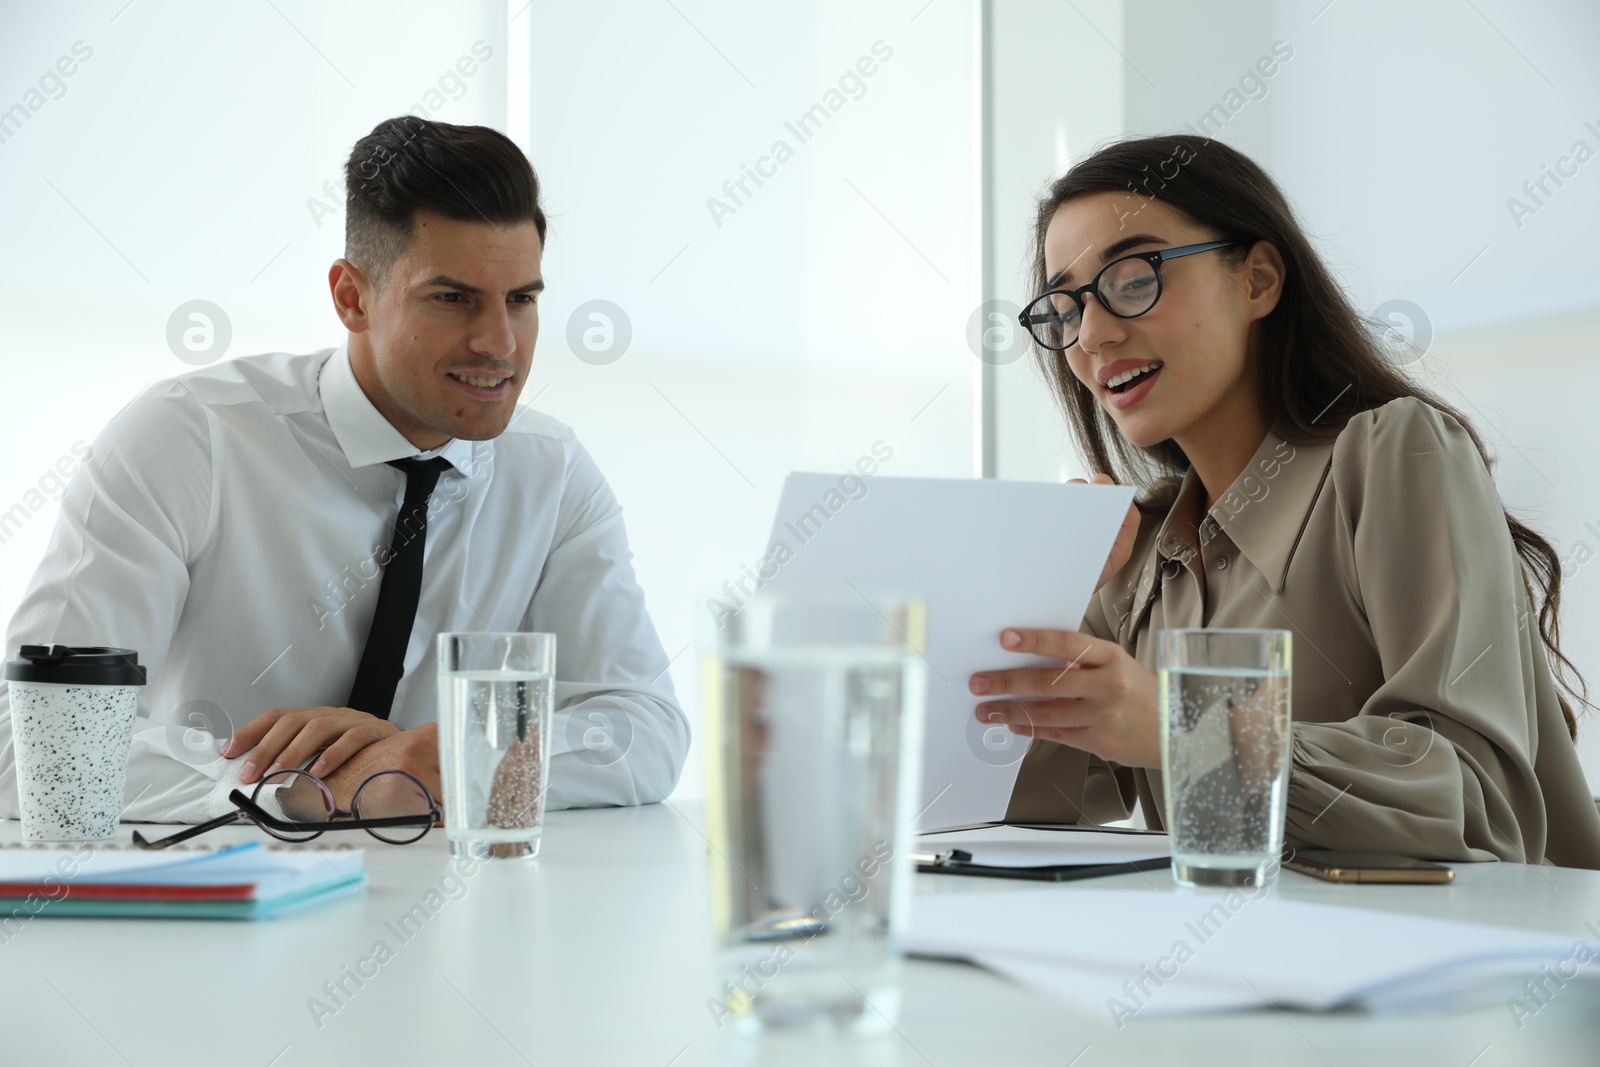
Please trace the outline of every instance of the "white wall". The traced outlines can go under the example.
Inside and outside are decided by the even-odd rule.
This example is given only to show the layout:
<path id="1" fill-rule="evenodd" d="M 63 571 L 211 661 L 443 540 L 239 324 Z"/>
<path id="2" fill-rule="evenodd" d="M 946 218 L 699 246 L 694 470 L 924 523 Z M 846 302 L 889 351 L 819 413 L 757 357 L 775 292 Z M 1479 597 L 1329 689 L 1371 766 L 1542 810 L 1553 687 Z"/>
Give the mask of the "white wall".
<path id="1" fill-rule="evenodd" d="M 992 4 L 992 190 L 987 221 L 993 248 L 993 297 L 1003 308 L 1006 328 L 1021 346 L 991 357 L 995 401 L 993 474 L 1006 479 L 1058 481 L 1086 473 L 1015 316 L 1033 296 L 1029 247 L 1037 199 L 1049 182 L 1099 145 L 1122 134 L 1126 108 L 1123 0 L 1096 0 L 1066 6 L 1052 0 L 1011 0 Z"/>
<path id="2" fill-rule="evenodd" d="M 488 43 L 494 56 L 439 97 L 429 117 L 464 123 L 497 123 L 505 110 L 501 3 L 457 4 L 449 27 L 423 36 L 411 31 L 434 7 L 420 3 L 388 5 L 392 18 L 373 20 L 370 10 L 309 4 L 227 6 L 192 3 L 133 4 L 110 3 L 47 7 L 10 2 L 0 9 L 0 67 L 11 75 L 0 89 L 0 109 L 28 101 L 24 91 L 79 42 L 87 53 L 56 100 L 48 98 L 0 143 L 0 201 L 7 205 L 0 269 L 0 356 L 6 375 L 0 445 L 9 460 L 0 471 L 0 512 L 21 501 L 75 441 L 89 440 L 144 384 L 191 369 L 166 344 L 168 316 L 187 300 L 206 299 L 222 307 L 233 335 L 223 358 L 262 351 L 307 351 L 338 343 L 341 328 L 331 310 L 324 277 L 343 246 L 343 214 L 317 214 L 307 204 L 331 181 L 342 209 L 342 163 L 352 143 L 384 117 L 408 112 L 478 40 Z M 57 508 L 52 500 L 0 542 L 0 607 L 8 616 L 44 550 Z"/>
<path id="3" fill-rule="evenodd" d="M 1310 25 L 1315 5 L 1279 1 L 1273 5 L 1274 35 L 1295 41 L 1296 55 L 1274 86 L 1271 168 L 1364 309 L 1401 299 L 1417 306 L 1433 334 L 1431 350 L 1414 367 L 1420 379 L 1466 409 L 1497 456 L 1496 480 L 1507 503 L 1558 543 L 1563 559 L 1573 559 L 1580 540 L 1600 552 L 1600 540 L 1583 523 L 1600 524 L 1600 493 L 1592 471 L 1596 439 L 1591 402 L 1595 353 L 1600 347 L 1600 266 L 1592 241 L 1600 231 L 1600 64 L 1600 6 L 1575 0 L 1510 3 L 1339 4 Z M 1591 568 L 1572 566 L 1563 594 L 1564 648 L 1600 691 L 1600 582 Z M 1535 206 L 1520 187 L 1567 154 L 1579 139 L 1595 157 Z M 1580 749 L 1591 782 L 1600 793 L 1600 714 L 1580 722 Z M 1537 209 L 1517 222 L 1506 202 L 1514 196 Z"/>
<path id="4" fill-rule="evenodd" d="M 822 3 L 763 8 L 720 1 L 671 4 L 535 5 L 531 144 L 552 212 L 540 361 L 550 386 L 538 406 L 577 426 L 624 501 L 642 580 L 669 655 L 681 652 L 672 677 L 698 727 L 697 621 L 707 596 L 764 553 L 782 479 L 791 470 L 844 470 L 881 439 L 895 449 L 882 474 L 962 476 L 972 473 L 974 359 L 960 338 L 973 297 L 971 18 L 964 5 Z M 616 303 L 632 323 L 633 344 L 617 362 L 595 367 L 573 357 L 562 333 L 575 308 L 595 298 Z M 821 101 L 864 56 L 875 73 L 848 83 L 838 110 L 804 142 L 784 126 Z M 758 165 L 773 175 L 734 202 L 722 187 Z M 701 772 L 696 749 L 679 791 L 699 793 Z M 794 152 L 785 163 L 761 163 L 780 139 Z M 707 207 L 713 196 L 734 212 Z"/>
<path id="5" fill-rule="evenodd" d="M 1578 0 L 1377 3 L 1373 0 L 1261 0 L 1201 5 L 1172 0 L 1145 0 L 1137 4 L 1077 5 L 1102 32 L 1044 33 L 1058 48 L 1054 65 L 1042 58 L 1046 45 L 1015 43 L 1014 93 L 1030 105 L 1036 156 L 1050 149 L 1050 121 L 1143 135 L 1182 129 L 1228 97 L 1252 62 L 1281 41 L 1294 52 L 1269 79 L 1238 94 L 1220 138 L 1253 156 L 1275 176 L 1322 253 L 1362 310 L 1384 313 L 1399 331 L 1428 349 L 1411 367 L 1421 380 L 1470 413 L 1497 456 L 1496 478 L 1505 501 L 1559 544 L 1566 568 L 1563 647 L 1600 691 L 1600 575 L 1579 560 L 1599 551 L 1600 489 L 1593 475 L 1595 354 L 1600 345 L 1600 261 L 1592 246 L 1600 228 L 1600 67 L 1592 61 L 1600 38 L 1600 6 Z M 1001 425 L 1021 428 L 1000 440 L 1000 471 L 1009 477 L 1038 477 L 1063 443 L 1020 375 L 1013 390 L 1001 383 Z M 1593 157 L 1534 204 L 1521 187 L 1558 163 L 1581 139 Z M 1591 780 L 1600 792 L 1600 714 L 1580 725 L 1580 750 Z M 1104 69 L 1099 94 L 1068 93 L 1062 70 Z M 1008 165 L 1014 188 L 1035 181 L 1036 159 Z M 1022 157 L 1009 138 L 996 149 L 1002 160 Z M 1536 210 L 1512 215 L 1511 196 Z"/>
<path id="6" fill-rule="evenodd" d="M 323 275 L 342 247 L 342 218 L 308 211 L 355 141 L 379 120 L 424 104 L 439 120 L 494 125 L 527 142 L 552 211 L 536 405 L 576 425 L 626 506 L 640 574 L 688 707 L 699 693 L 693 650 L 697 599 L 758 556 L 785 471 L 841 469 L 881 438 L 896 449 L 885 474 L 965 475 L 974 471 L 978 367 L 966 334 L 980 300 L 974 2 L 760 5 L 715 1 L 556 3 L 425 3 L 221 5 L 109 2 L 68 6 L 0 4 L 0 109 L 9 108 L 79 40 L 94 53 L 0 145 L 0 196 L 9 208 L 0 273 L 0 353 L 9 386 L 0 401 L 0 511 L 18 501 L 144 384 L 186 369 L 165 344 L 166 318 L 184 300 L 212 299 L 232 320 L 231 354 L 316 348 L 338 341 Z M 1168 0 L 998 0 L 993 5 L 993 166 L 988 204 L 994 296 L 1019 304 L 1028 297 L 1024 251 L 1033 197 L 1053 174 L 1109 136 L 1181 128 L 1224 97 L 1250 62 L 1283 39 L 1296 53 L 1222 135 L 1271 169 L 1362 308 L 1405 299 L 1423 309 L 1433 341 L 1416 371 L 1472 409 L 1501 457 L 1496 473 L 1507 501 L 1535 516 L 1571 557 L 1581 541 L 1600 552 L 1600 494 L 1590 473 L 1587 398 L 1599 328 L 1600 265 L 1588 239 L 1600 231 L 1600 160 L 1587 163 L 1518 227 L 1505 203 L 1581 138 L 1600 152 L 1598 9 L 1579 0 L 1406 4 L 1273 0 L 1197 5 Z M 995 367 L 997 471 L 1007 477 L 1055 479 L 1080 472 L 1030 357 Z M 719 227 L 705 203 L 759 158 L 879 40 L 894 54 Z M 584 362 L 567 341 L 568 318 L 597 298 L 624 309 L 634 341 L 615 363 Z M 1580 566 L 1569 580 L 1567 648 L 1600 686 L 1600 577 Z M 0 610 L 10 610 L 42 551 L 55 515 L 49 502 L 0 545 Z M 446 72 L 481 39 L 495 52 L 471 77 L 450 81 Z M 1591 725 L 1583 751 L 1600 782 L 1600 726 Z M 521 41 L 532 41 L 529 63 L 511 62 Z M 700 790 L 697 757 L 681 788 Z"/>
<path id="7" fill-rule="evenodd" d="M 223 306 L 234 327 L 228 356 L 272 350 L 306 351 L 339 341 L 324 276 L 342 250 L 342 214 L 314 217 L 305 204 L 330 180 L 337 194 L 349 146 L 381 119 L 407 112 L 478 39 L 495 54 L 429 117 L 505 129 L 528 144 L 551 214 L 541 335 L 527 397 L 577 428 L 622 500 L 649 605 L 673 663 L 672 678 L 698 729 L 698 666 L 692 646 L 704 597 L 762 554 L 783 476 L 792 469 L 842 470 L 882 439 L 895 450 L 883 474 L 963 476 L 973 472 L 975 365 L 961 334 L 975 298 L 971 7 L 960 3 L 815 4 L 757 8 L 720 0 L 637 3 L 279 4 L 234 6 L 113 2 L 97 6 L 0 8 L 0 66 L 11 72 L 42 70 L 82 38 L 94 54 L 0 151 L 0 198 L 12 206 L 0 269 L 0 355 L 8 373 L 0 441 L 11 461 L 0 472 L 0 510 L 22 497 L 75 440 L 87 440 L 144 384 L 188 369 L 165 346 L 166 319 L 182 301 L 203 297 Z M 632 344 L 609 365 L 579 359 L 568 339 L 569 319 L 589 300 L 610 300 L 631 322 Z M 0 611 L 14 606 L 46 543 L 56 509 L 50 502 L 0 546 Z M 705 204 L 785 137 L 795 154 L 718 225 Z M 803 145 L 784 126 L 818 102 L 865 56 L 874 74 L 847 79 L 837 109 Z M 685 770 L 680 796 L 702 791 L 698 747 Z M 507 84 L 526 86 L 526 99 L 508 107 Z M 513 63 L 512 45 L 533 47 L 529 63 Z"/>

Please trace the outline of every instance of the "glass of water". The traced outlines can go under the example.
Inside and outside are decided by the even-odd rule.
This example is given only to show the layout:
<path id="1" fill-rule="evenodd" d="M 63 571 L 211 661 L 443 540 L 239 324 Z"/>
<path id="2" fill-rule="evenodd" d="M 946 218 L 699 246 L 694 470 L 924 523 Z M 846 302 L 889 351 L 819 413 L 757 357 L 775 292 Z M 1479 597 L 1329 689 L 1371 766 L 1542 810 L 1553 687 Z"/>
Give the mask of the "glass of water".
<path id="1" fill-rule="evenodd" d="M 717 1026 L 732 1025 L 744 1032 L 807 1027 L 863 1033 L 887 1028 L 898 1015 L 901 940 L 910 899 L 912 826 L 920 787 L 925 681 L 922 603 L 902 597 L 793 595 L 762 592 L 731 614 L 719 614 L 715 648 L 706 670 L 706 745 L 714 923 L 720 941 L 722 985 L 706 1001 Z"/>
<path id="2" fill-rule="evenodd" d="M 1283 845 L 1291 737 L 1291 633 L 1285 630 L 1176 629 L 1158 631 L 1157 659 L 1166 822 L 1171 837 L 1173 874 L 1185 886 L 1260 887 L 1275 876 Z"/>
<path id="3" fill-rule="evenodd" d="M 519 633 L 444 633 L 437 636 L 439 739 L 446 835 L 452 855 L 480 858 L 524 858 L 538 855 L 548 783 L 556 646 L 555 634 Z"/>

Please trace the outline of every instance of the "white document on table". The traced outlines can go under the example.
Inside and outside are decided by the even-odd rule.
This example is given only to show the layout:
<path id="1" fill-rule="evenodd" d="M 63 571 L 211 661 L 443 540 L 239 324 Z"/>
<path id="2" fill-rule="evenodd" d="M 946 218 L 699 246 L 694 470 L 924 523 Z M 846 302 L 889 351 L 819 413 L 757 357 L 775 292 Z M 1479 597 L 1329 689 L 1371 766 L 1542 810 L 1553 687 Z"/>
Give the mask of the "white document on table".
<path id="1" fill-rule="evenodd" d="M 839 475 L 794 473 L 786 479 L 766 559 L 783 559 L 765 589 L 918 594 L 926 606 L 927 709 L 919 829 L 1002 820 L 1029 740 L 998 725 L 977 722 L 968 680 L 975 671 L 1061 663 L 1057 660 L 1008 652 L 999 645 L 999 635 L 1007 626 L 1077 631 L 1134 494 L 1132 487 L 991 480 L 876 477 L 842 485 Z"/>
<path id="2" fill-rule="evenodd" d="M 1170 840 L 1167 834 L 1118 832 L 1114 830 L 1036 829 L 1028 827 L 1001 825 L 922 834 L 917 839 L 919 849 L 936 853 L 957 849 L 968 853 L 972 865 L 999 867 L 1025 867 L 1117 864 L 1170 857 Z"/>
<path id="3" fill-rule="evenodd" d="M 1571 954 L 1572 937 L 1356 908 L 1280 899 L 1267 891 L 1180 893 L 1162 889 L 1101 890 L 1074 887 L 998 892 L 931 894 L 914 896 L 906 946 L 912 954 L 971 960 L 1024 984 L 1097 1011 L 1146 1016 L 1277 1005 L 1313 1011 L 1356 1005 L 1378 1012 L 1441 1010 L 1504 997 L 1508 987 Z"/>

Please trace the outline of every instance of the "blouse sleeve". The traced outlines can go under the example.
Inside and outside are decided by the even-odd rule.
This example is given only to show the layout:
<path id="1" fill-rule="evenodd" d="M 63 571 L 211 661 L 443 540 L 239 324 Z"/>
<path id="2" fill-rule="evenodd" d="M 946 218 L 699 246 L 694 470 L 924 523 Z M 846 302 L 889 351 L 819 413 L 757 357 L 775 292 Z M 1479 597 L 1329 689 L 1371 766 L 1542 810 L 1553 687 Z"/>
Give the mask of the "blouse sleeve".
<path id="1" fill-rule="evenodd" d="M 1135 784 L 1130 770 L 1107 763 L 1087 752 L 1047 740 L 1035 739 L 1027 749 L 1005 818 L 1015 822 L 1045 822 L 1101 825 L 1126 819 L 1131 813 L 1135 802 Z M 1115 628 L 1108 623 L 1102 593 L 1092 595 L 1079 632 L 1105 640 L 1117 640 Z"/>
<path id="2" fill-rule="evenodd" d="M 1530 624 L 1528 593 L 1493 481 L 1469 434 L 1452 416 L 1408 397 L 1354 418 L 1338 439 L 1332 473 L 1346 556 L 1337 562 L 1369 621 L 1385 680 L 1353 718 L 1339 723 L 1294 723 L 1286 837 L 1302 847 L 1385 851 L 1436 859 L 1539 861 L 1545 846 L 1545 813 L 1533 765 L 1539 719 L 1539 671 L 1549 672 L 1535 626 Z"/>

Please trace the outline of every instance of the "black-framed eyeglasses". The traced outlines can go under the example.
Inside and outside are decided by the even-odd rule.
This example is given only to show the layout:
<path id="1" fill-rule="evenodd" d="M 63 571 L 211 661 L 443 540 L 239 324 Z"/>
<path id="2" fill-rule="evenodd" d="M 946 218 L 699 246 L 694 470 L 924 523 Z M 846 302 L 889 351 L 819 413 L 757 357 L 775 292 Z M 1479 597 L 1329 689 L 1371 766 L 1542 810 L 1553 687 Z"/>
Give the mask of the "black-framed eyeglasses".
<path id="1" fill-rule="evenodd" d="M 1075 289 L 1067 288 L 1051 290 L 1035 298 L 1020 314 L 1019 321 L 1041 347 L 1055 351 L 1065 350 L 1076 342 L 1081 327 L 1085 294 L 1092 292 L 1106 310 L 1119 317 L 1132 318 L 1145 314 L 1155 305 L 1162 291 L 1161 264 L 1169 260 L 1245 242 L 1229 240 L 1208 242 L 1128 255 L 1106 264 L 1089 284 Z"/>
<path id="2" fill-rule="evenodd" d="M 193 838 L 206 832 L 247 819 L 281 841 L 307 842 L 327 831 L 363 829 L 377 839 L 392 844 L 409 844 L 421 839 L 441 816 L 440 808 L 425 785 L 411 774 L 398 770 L 379 771 L 365 779 L 353 794 L 350 810 L 338 809 L 331 790 L 322 780 L 303 770 L 282 770 L 264 777 L 248 797 L 236 788 L 228 797 L 238 810 L 155 841 L 148 840 L 135 830 L 132 842 L 141 849 L 158 850 Z M 269 805 L 281 814 L 267 810 Z"/>

